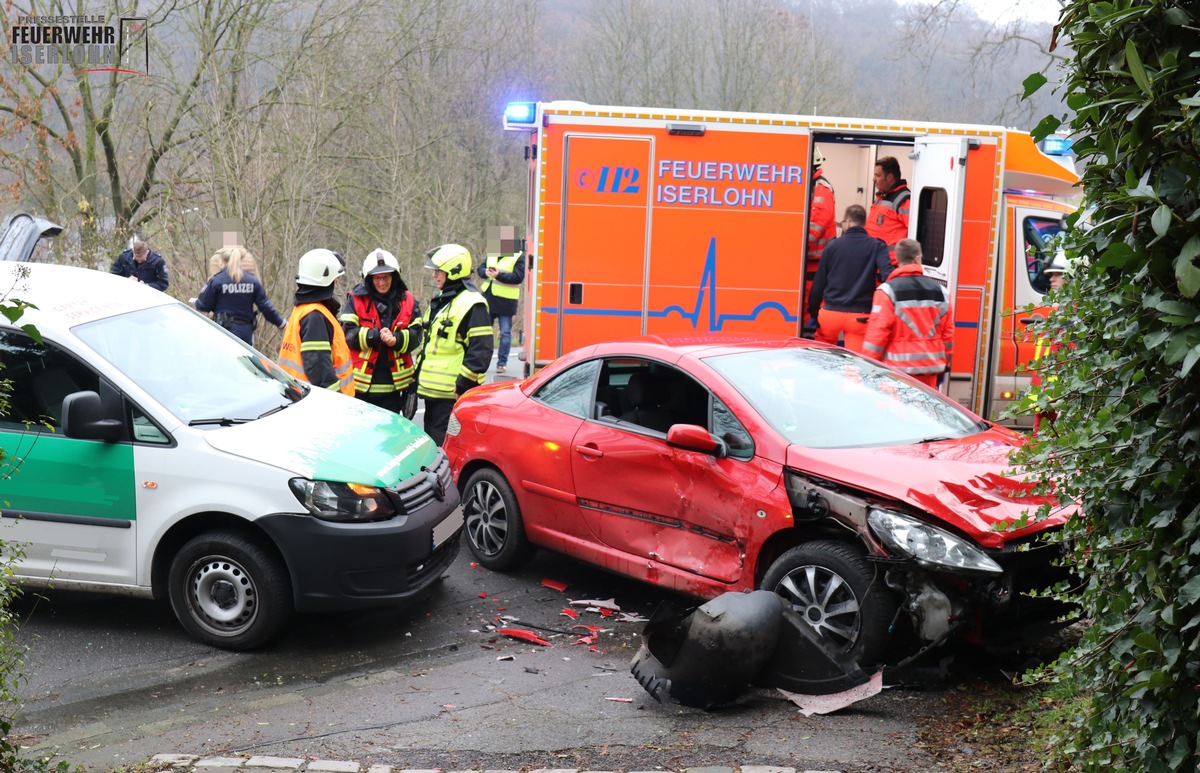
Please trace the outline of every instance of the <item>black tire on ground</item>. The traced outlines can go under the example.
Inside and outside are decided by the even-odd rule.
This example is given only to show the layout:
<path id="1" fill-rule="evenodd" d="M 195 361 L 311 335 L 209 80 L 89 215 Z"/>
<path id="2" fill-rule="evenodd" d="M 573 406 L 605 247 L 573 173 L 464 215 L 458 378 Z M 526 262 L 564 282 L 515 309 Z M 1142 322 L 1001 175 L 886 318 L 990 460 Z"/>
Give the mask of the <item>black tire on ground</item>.
<path id="1" fill-rule="evenodd" d="M 821 540 L 803 544 L 786 551 L 771 565 L 763 579 L 762 588 L 774 591 L 791 603 L 794 609 L 811 624 L 817 632 L 839 650 L 852 656 L 860 665 L 870 666 L 880 662 L 887 645 L 888 631 L 898 606 L 896 594 L 886 587 L 882 573 L 869 563 L 861 551 L 849 544 L 832 540 Z"/>
<path id="2" fill-rule="evenodd" d="M 186 630 L 195 638 L 219 648 L 243 651 L 262 647 L 283 629 L 293 610 L 291 583 L 286 568 L 277 556 L 236 531 L 216 530 L 198 535 L 183 546 L 173 559 L 169 574 L 169 596 L 174 613 Z"/>
<path id="3" fill-rule="evenodd" d="M 472 474 L 464 487 L 462 498 L 468 547 L 479 563 L 489 569 L 503 571 L 519 568 L 533 558 L 536 548 L 528 541 L 518 503 L 511 487 L 499 471 L 491 468 L 482 468 Z"/>

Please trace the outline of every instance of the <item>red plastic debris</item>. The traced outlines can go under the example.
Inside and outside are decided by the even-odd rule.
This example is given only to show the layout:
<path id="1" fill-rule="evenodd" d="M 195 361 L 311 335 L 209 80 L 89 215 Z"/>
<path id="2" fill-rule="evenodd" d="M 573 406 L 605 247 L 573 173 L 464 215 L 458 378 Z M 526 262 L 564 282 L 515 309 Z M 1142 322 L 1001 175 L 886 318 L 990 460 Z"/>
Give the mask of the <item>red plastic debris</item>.
<path id="1" fill-rule="evenodd" d="M 549 646 L 549 642 L 531 631 L 521 629 L 505 628 L 503 629 L 497 629 L 497 633 L 507 636 L 543 646 Z"/>
<path id="2" fill-rule="evenodd" d="M 567 587 L 567 584 L 556 580 L 543 578 L 540 583 L 544 587 L 561 592 L 565 591 Z"/>
<path id="3" fill-rule="evenodd" d="M 573 626 L 572 625 L 572 630 L 580 628 L 585 629 L 588 633 L 592 634 L 596 634 L 607 630 L 599 626 L 595 626 L 584 624 L 578 624 Z"/>
<path id="4" fill-rule="evenodd" d="M 599 608 L 600 615 L 603 617 L 612 617 L 614 613 L 612 609 L 601 607 L 603 608 Z"/>
<path id="5" fill-rule="evenodd" d="M 487 598 L 488 595 L 487 592 L 480 592 L 479 595 L 480 598 Z"/>
<path id="6" fill-rule="evenodd" d="M 480 565 L 476 562 L 471 562 L 469 565 L 471 569 L 477 569 Z"/>
<path id="7" fill-rule="evenodd" d="M 594 636 L 580 636 L 571 644 L 579 644 L 590 645 L 594 644 L 596 637 Z"/>
<path id="8" fill-rule="evenodd" d="M 568 607 L 564 607 L 560 614 L 568 617 L 572 619 L 578 619 L 578 613 Z"/>

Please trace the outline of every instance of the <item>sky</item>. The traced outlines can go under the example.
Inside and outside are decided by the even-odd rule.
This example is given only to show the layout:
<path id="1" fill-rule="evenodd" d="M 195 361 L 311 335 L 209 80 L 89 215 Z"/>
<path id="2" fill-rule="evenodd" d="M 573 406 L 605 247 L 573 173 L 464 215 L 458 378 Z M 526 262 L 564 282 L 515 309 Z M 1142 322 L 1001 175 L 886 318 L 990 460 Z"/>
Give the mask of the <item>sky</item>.
<path id="1" fill-rule="evenodd" d="M 981 17 L 990 21 L 1004 23 L 1019 19 L 1026 19 L 1032 22 L 1043 22 L 1053 24 L 1057 22 L 1061 5 L 1057 0 L 966 0 Z"/>
<path id="2" fill-rule="evenodd" d="M 974 9 L 981 18 L 995 23 L 1004 24 L 1020 19 L 1036 22 L 1053 24 L 1057 22 L 1061 5 L 1059 0 L 958 0 Z M 915 3 L 931 4 L 939 0 L 908 0 Z"/>

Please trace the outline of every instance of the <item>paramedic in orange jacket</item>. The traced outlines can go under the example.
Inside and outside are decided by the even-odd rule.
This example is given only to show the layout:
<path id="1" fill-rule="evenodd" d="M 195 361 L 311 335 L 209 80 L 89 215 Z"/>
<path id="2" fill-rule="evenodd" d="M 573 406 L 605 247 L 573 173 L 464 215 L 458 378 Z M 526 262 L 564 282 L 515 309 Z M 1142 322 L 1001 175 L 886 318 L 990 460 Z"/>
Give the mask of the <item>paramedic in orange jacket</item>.
<path id="1" fill-rule="evenodd" d="M 812 284 L 818 270 L 820 261 L 828 243 L 837 236 L 836 205 L 833 185 L 823 174 L 824 157 L 821 151 L 814 147 L 813 153 L 812 176 L 810 182 L 810 198 L 804 297 L 804 308 L 808 308 Z"/>
<path id="2" fill-rule="evenodd" d="M 920 260 L 922 255 L 919 243 L 911 239 L 902 239 L 896 244 L 895 253 L 898 266 L 876 291 L 864 345 L 864 353 L 936 389 L 939 375 L 949 370 L 953 341 L 953 314 L 945 288 L 934 280 L 924 276 Z"/>
<path id="3" fill-rule="evenodd" d="M 893 267 L 898 264 L 894 247 L 899 241 L 908 237 L 911 192 L 901 174 L 898 162 L 894 157 L 887 156 L 877 159 L 874 172 L 875 198 L 867 218 L 866 228 L 869 235 L 882 240 L 888 245 Z"/>

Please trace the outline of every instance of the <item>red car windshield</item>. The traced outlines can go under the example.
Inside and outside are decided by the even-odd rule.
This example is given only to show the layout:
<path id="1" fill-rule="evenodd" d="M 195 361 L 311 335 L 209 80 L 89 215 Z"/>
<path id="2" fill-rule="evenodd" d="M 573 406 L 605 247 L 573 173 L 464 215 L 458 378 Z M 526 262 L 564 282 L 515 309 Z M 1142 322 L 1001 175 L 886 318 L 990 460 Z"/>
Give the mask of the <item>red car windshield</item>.
<path id="1" fill-rule="evenodd" d="M 840 349 L 796 347 L 764 349 L 705 358 L 704 362 L 715 370 L 752 404 L 760 415 L 792 444 L 813 448 L 844 448 L 903 445 L 963 437 L 982 431 L 986 426 L 963 408 L 943 396 L 925 390 L 878 363 Z"/>

